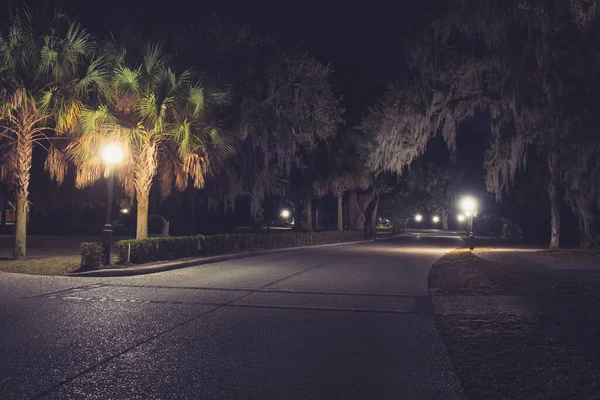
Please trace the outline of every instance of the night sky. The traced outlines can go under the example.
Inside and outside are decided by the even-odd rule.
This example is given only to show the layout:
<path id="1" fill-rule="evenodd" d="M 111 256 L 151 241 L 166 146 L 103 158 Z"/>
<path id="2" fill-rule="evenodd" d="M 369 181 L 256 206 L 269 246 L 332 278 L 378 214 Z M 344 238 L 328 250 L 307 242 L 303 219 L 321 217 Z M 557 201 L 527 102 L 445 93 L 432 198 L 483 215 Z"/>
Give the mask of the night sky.
<path id="1" fill-rule="evenodd" d="M 314 1 L 293 2 L 277 1 L 193 1 L 175 0 L 171 1 L 67 0 L 49 2 L 37 0 L 28 4 L 58 4 L 71 15 L 77 15 L 87 28 L 100 37 L 121 26 L 130 25 L 142 30 L 144 35 L 157 37 L 184 30 L 199 17 L 209 17 L 216 14 L 222 19 L 251 26 L 256 32 L 273 35 L 284 47 L 302 49 L 323 62 L 332 64 L 336 69 L 332 82 L 337 92 L 343 96 L 351 119 L 355 119 L 382 93 L 386 83 L 402 75 L 401 59 L 402 37 L 405 27 L 400 21 L 408 9 L 399 5 L 403 2 L 387 2 L 379 6 L 362 2 Z"/>

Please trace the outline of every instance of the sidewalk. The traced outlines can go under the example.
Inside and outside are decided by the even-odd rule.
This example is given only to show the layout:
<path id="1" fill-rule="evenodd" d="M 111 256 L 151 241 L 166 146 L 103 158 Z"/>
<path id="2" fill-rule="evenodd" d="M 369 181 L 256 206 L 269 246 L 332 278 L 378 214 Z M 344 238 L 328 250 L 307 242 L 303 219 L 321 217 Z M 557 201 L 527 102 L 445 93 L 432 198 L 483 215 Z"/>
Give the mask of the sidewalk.
<path id="1" fill-rule="evenodd" d="M 501 249 L 481 249 L 473 252 L 458 250 L 440 259 L 432 268 L 430 276 L 430 290 L 436 321 L 462 381 L 467 398 L 502 399 L 600 398 L 600 344 L 597 339 L 600 334 L 600 269 L 596 265 L 552 258 L 538 253 L 533 249 Z"/>

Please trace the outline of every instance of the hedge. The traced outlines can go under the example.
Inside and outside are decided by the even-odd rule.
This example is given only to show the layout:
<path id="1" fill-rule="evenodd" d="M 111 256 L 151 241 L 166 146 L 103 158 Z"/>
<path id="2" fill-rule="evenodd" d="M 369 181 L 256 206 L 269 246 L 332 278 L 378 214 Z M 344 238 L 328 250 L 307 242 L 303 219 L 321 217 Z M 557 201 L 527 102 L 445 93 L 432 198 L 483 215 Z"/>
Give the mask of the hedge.
<path id="1" fill-rule="evenodd" d="M 103 248 L 101 243 L 91 242 L 93 243 L 81 243 L 80 248 L 81 257 L 81 261 L 80 266 L 82 270 L 92 270 L 101 268 L 103 264 Z"/>
<path id="2" fill-rule="evenodd" d="M 333 231 L 329 232 L 293 232 L 277 234 L 228 234 L 208 236 L 201 236 L 165 237 L 136 240 L 124 240 L 115 243 L 114 247 L 118 255 L 118 263 L 126 263 L 129 255 L 129 262 L 137 264 L 155 261 L 168 260 L 190 257 L 197 257 L 212 256 L 243 251 L 247 251 L 306 245 L 311 245 L 360 240 L 364 238 L 364 232 L 358 231 Z"/>

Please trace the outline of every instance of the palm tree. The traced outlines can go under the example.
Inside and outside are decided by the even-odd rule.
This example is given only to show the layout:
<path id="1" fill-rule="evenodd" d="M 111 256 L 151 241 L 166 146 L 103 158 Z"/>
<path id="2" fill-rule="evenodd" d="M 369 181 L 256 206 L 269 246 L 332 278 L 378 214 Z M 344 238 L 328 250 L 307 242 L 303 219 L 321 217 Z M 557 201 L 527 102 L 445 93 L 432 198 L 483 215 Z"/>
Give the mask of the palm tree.
<path id="1" fill-rule="evenodd" d="M 7 182 L 15 192 L 16 218 L 14 234 L 14 258 L 21 259 L 26 257 L 26 234 L 30 175 L 34 144 L 46 149 L 48 153 L 44 169 L 60 184 L 63 180 L 66 172 L 66 160 L 54 141 L 59 135 L 73 133 L 79 113 L 89 95 L 101 86 L 102 76 L 98 69 L 99 63 L 92 58 L 93 43 L 89 34 L 76 23 L 71 22 L 63 15 L 56 15 L 50 19 L 34 17 L 26 8 L 12 16 L 8 30 L 0 34 L 0 142 L 1 179 Z"/>
<path id="2" fill-rule="evenodd" d="M 189 71 L 178 74 L 169 67 L 166 55 L 160 45 L 146 45 L 138 58 L 114 43 L 107 43 L 102 50 L 109 73 L 108 93 L 95 107 L 85 108 L 81 114 L 81 136 L 69 146 L 68 151 L 77 166 L 76 186 L 80 188 L 90 185 L 100 179 L 105 171 L 99 155 L 99 150 L 105 143 L 118 143 L 124 150 L 124 160 L 117 173 L 126 193 L 137 201 L 137 219 L 136 238 L 142 239 L 147 237 L 148 208 L 150 192 L 155 176 L 159 174 L 163 195 L 167 195 L 173 186 L 180 190 L 186 189 L 190 180 L 195 188 L 202 188 L 208 175 L 235 151 L 235 142 L 232 136 L 214 126 L 215 111 L 229 102 L 229 94 L 225 91 L 212 90 L 209 82 L 198 79 Z"/>

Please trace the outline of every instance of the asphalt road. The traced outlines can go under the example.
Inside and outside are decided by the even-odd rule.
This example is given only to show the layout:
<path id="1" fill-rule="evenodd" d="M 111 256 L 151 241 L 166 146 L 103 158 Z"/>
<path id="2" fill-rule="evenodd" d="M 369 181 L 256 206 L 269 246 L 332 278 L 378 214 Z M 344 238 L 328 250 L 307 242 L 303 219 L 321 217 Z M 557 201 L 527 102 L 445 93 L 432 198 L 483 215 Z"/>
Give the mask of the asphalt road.
<path id="1" fill-rule="evenodd" d="M 462 399 L 460 384 L 434 322 L 428 296 L 427 281 L 430 265 L 447 251 L 462 244 L 459 237 L 431 234 L 400 237 L 392 240 L 272 254 L 142 276 L 113 278 L 45 277 L 0 273 L 0 399 L 439 399 Z"/>

